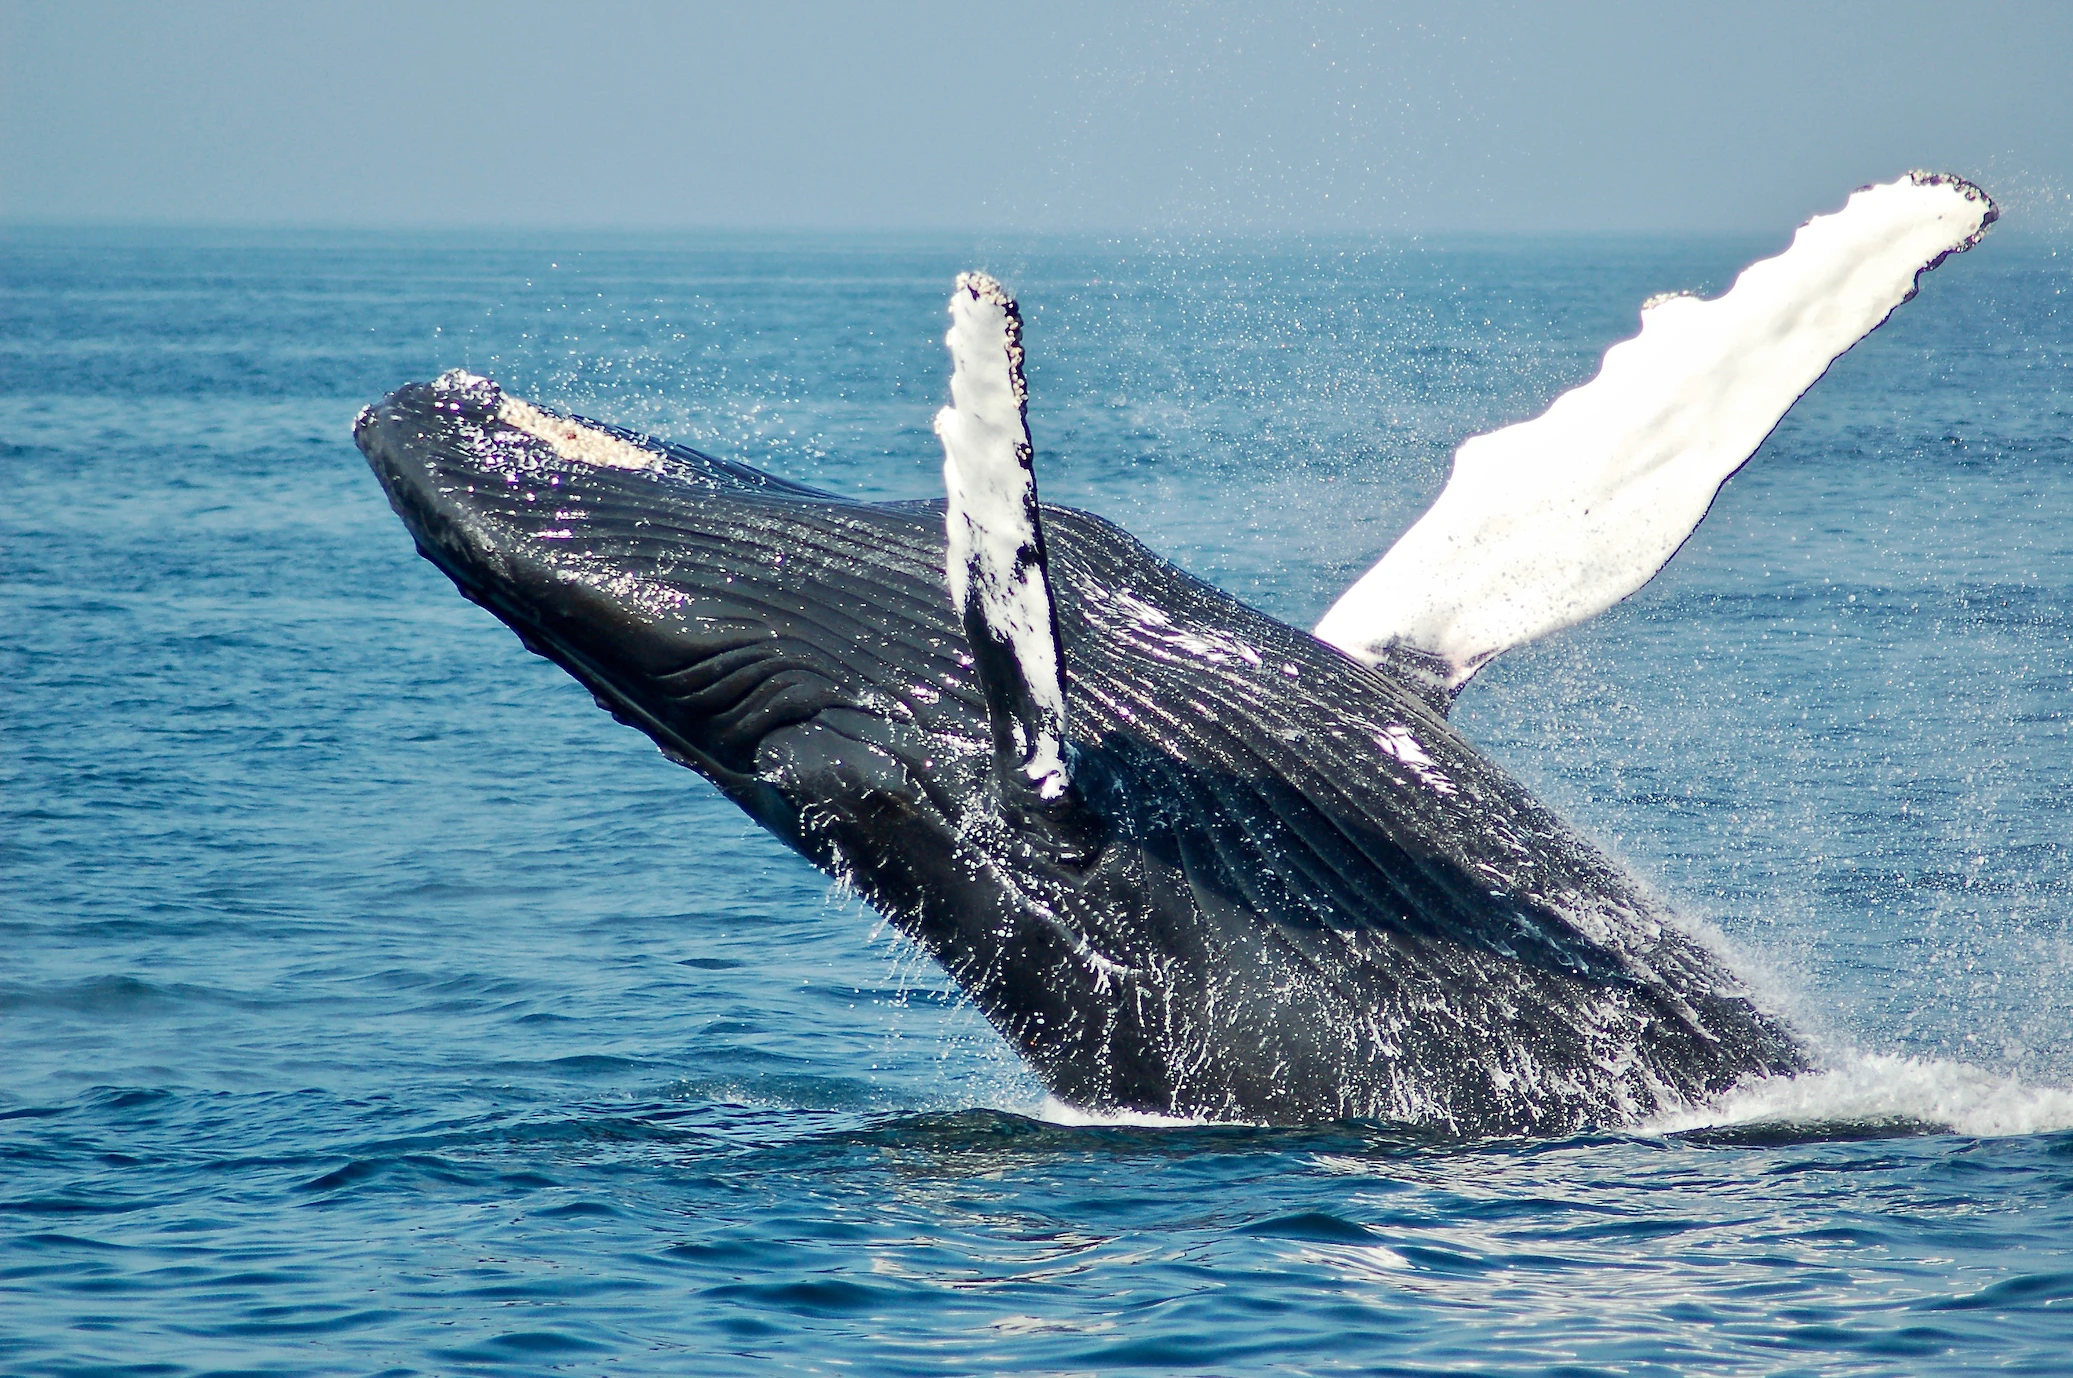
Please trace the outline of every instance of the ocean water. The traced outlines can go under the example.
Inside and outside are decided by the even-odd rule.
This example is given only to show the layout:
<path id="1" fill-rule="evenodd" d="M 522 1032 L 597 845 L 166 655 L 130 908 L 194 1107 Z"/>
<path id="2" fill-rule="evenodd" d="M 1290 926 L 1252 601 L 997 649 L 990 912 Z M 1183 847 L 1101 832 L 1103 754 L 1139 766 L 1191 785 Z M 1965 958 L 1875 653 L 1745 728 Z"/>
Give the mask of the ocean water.
<path id="1" fill-rule="evenodd" d="M 862 497 L 935 493 L 945 295 L 954 271 L 983 263 L 1023 297 L 1042 491 L 1117 519 L 1181 565 L 1304 625 L 1431 500 L 1462 437 L 1530 414 L 1589 373 L 1655 291 L 1721 288 L 1768 240 L 1098 241 L 416 237 L 9 231 L 0 246 L 0 1370 L 25 1374 L 779 1373 L 2064 1373 L 2073 1332 L 2073 247 L 2005 232 L 1946 266 L 1787 417 L 1662 578 L 1608 616 L 1499 661 L 1456 708 L 1467 733 L 1734 949 L 1826 1048 L 1831 1070 L 1664 1122 L 1558 1142 L 1448 1142 L 1369 1122 L 1290 1129 L 1092 1124 L 1054 1104 L 932 966 L 416 560 L 347 435 L 356 408 L 400 383 L 464 364 L 528 395 Z"/>

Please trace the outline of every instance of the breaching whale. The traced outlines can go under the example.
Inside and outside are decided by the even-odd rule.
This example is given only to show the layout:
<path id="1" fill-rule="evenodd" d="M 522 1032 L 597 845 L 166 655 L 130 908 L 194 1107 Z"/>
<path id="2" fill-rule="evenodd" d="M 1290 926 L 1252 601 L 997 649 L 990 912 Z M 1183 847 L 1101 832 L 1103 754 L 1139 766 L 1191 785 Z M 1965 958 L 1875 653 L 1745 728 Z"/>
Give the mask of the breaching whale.
<path id="1" fill-rule="evenodd" d="M 1272 1123 L 1367 1117 L 1464 1134 L 1559 1134 L 1692 1104 L 1745 1078 L 1804 1070 L 1810 1050 L 1711 945 L 1448 725 L 1452 695 L 1496 653 L 1605 609 L 1652 578 L 1701 519 L 1717 490 L 1828 364 L 1914 293 L 1917 274 L 1976 242 L 1997 213 L 1984 193 L 1957 178 L 1911 173 L 1802 226 L 1787 252 L 1749 267 L 1719 299 L 1656 299 L 1595 377 L 1532 420 L 1464 443 L 1439 500 L 1309 634 L 1281 623 L 1179 570 L 1097 515 L 1037 502 L 1018 310 L 996 281 L 963 275 L 950 304 L 951 402 L 937 418 L 948 496 L 936 502 L 857 503 L 686 448 L 534 405 L 462 371 L 400 389 L 358 416 L 354 437 L 418 546 L 460 589 L 805 857 L 846 882 L 941 963 L 1059 1099 L 1086 1108 Z"/>

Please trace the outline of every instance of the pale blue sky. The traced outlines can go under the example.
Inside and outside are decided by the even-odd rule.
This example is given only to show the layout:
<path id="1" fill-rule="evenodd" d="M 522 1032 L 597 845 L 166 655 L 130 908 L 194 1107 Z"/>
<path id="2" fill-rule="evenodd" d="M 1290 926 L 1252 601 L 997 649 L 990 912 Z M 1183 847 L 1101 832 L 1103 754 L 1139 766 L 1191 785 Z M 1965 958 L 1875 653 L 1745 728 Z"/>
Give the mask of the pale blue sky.
<path id="1" fill-rule="evenodd" d="M 2073 3 L 1882 3 L 1314 5 L 584 4 L 0 3 L 0 219 L 230 224 L 1179 230 L 1777 229 L 1837 203 L 1852 186 L 1924 165 L 1973 175 L 2032 227 L 2063 232 L 2073 183 Z"/>

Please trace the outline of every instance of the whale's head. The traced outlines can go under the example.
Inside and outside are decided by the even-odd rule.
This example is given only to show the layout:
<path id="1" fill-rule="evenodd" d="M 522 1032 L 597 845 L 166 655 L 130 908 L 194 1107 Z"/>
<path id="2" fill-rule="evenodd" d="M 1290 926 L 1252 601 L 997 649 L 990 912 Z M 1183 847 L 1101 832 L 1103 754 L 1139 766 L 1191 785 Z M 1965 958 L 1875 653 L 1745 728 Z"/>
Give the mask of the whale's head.
<path id="1" fill-rule="evenodd" d="M 784 839 L 837 871 L 853 863 L 843 824 L 935 832 L 938 853 L 954 825 L 947 810 L 929 805 L 985 770 L 985 703 L 968 684 L 970 660 L 941 575 L 941 504 L 860 505 L 695 452 L 528 405 L 488 380 L 455 370 L 430 383 L 407 386 L 360 413 L 353 435 L 420 550 L 470 598 L 496 614 L 533 650 L 566 667 L 617 717 L 646 731 L 671 757 L 694 767 Z"/>

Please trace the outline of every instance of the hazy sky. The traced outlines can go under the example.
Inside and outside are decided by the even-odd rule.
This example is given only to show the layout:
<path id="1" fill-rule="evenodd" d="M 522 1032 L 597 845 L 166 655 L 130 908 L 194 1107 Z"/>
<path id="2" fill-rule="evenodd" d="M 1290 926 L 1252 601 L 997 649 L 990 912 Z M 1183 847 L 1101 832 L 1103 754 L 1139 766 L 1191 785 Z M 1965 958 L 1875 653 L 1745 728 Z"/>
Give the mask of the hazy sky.
<path id="1" fill-rule="evenodd" d="M 0 219 L 231 224 L 1036 229 L 1774 229 L 1836 204 L 1852 186 L 1925 165 L 1983 180 L 2022 224 L 2061 233 L 2073 219 L 2073 3 L 1917 2 L 1278 5 L 912 4 L 25 3 L 0 0 Z"/>

